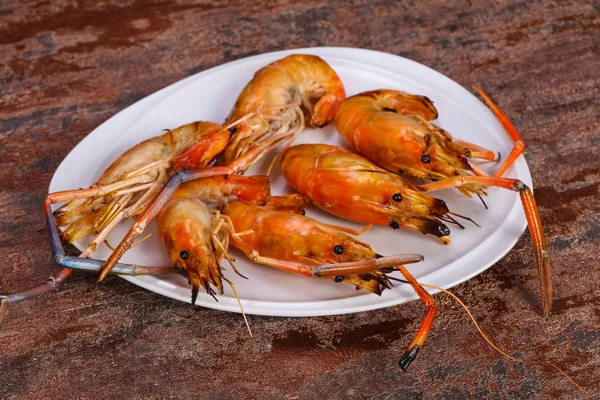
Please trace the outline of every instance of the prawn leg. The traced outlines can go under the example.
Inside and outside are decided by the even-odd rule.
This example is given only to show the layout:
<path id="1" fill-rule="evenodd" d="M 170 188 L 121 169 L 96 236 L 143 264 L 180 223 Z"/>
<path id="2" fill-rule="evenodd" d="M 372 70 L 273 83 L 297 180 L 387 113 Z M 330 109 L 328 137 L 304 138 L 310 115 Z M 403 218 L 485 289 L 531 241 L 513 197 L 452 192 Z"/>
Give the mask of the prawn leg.
<path id="1" fill-rule="evenodd" d="M 319 277 L 344 275 L 368 273 L 375 270 L 386 269 L 393 267 L 399 264 L 406 264 L 422 262 L 424 258 L 419 254 L 399 254 L 401 255 L 384 256 L 369 260 L 365 260 L 339 263 L 314 267 L 313 272 L 314 276 Z"/>
<path id="2" fill-rule="evenodd" d="M 55 276 L 50 278 L 45 282 L 33 288 L 18 292 L 7 294 L 0 294 L 0 321 L 1 323 L 9 305 L 15 303 L 50 292 L 54 289 L 72 273 L 73 269 L 95 272 L 99 271 L 103 261 L 70 256 L 58 256 L 53 259 L 60 265 L 65 267 Z M 119 263 L 112 269 L 111 274 L 132 276 L 149 275 L 159 275 L 180 273 L 177 269 L 172 267 L 151 267 Z"/>
<path id="3" fill-rule="evenodd" d="M 433 297 L 423 288 L 403 265 L 397 265 L 396 267 L 405 278 L 412 286 L 427 308 L 426 313 L 416 334 L 413 340 L 409 345 L 407 350 L 398 363 L 401 369 L 405 371 L 416 357 L 420 349 L 423 345 L 430 331 L 437 309 L 436 303 Z"/>
<path id="4" fill-rule="evenodd" d="M 68 268 L 63 268 L 58 272 L 56 276 L 50 278 L 42 284 L 30 289 L 10 294 L 0 294 L 1 301 L 0 306 L 0 323 L 8 309 L 9 304 L 47 293 L 52 290 L 70 276 L 72 269 Z M 54 214 L 53 216 L 51 206 L 53 198 L 51 194 L 45 196 L 44 208 L 51 244 L 53 259 L 56 260 L 64 256 L 64 251 L 60 240 Z M 64 201 L 59 199 L 54 202 Z M 58 192 L 63 194 L 66 192 Z"/>
<path id="5" fill-rule="evenodd" d="M 468 142 L 462 140 L 455 137 L 448 132 L 433 124 L 420 116 L 414 116 L 415 119 L 432 130 L 438 132 L 451 141 L 450 145 L 457 150 L 459 154 L 464 154 L 465 157 L 470 158 L 477 158 L 489 161 L 497 161 L 501 158 L 499 154 L 497 158 L 493 151 L 481 146 Z"/>
<path id="6" fill-rule="evenodd" d="M 474 158 L 483 159 L 489 161 L 499 161 L 499 156 L 497 157 L 495 152 L 492 151 L 481 146 L 458 139 L 452 136 L 446 132 L 446 135 L 450 137 L 453 143 L 468 149 L 470 157 L 468 158 Z"/>
<path id="7" fill-rule="evenodd" d="M 111 184 L 103 186 L 98 186 L 87 189 L 71 190 L 56 192 L 48 194 L 47 197 L 51 204 L 72 200 L 83 198 L 94 197 L 94 196 L 107 194 L 111 192 L 137 184 L 148 183 L 144 176 L 137 176 Z"/>
<path id="8" fill-rule="evenodd" d="M 383 268 L 389 268 L 390 265 L 395 265 L 395 260 L 387 263 L 379 263 L 374 260 L 370 260 L 339 264 L 328 264 L 317 267 L 307 264 L 261 256 L 256 251 L 252 251 L 248 256 L 252 262 L 272 267 L 287 272 L 315 278 L 322 277 L 352 275 L 369 272 Z"/>
<path id="9" fill-rule="evenodd" d="M 552 304 L 552 276 L 547 245 L 540 218 L 537 205 L 531 191 L 528 186 L 518 179 L 495 177 L 469 176 L 456 176 L 420 186 L 423 191 L 427 192 L 451 188 L 456 188 L 464 185 L 473 184 L 498 187 L 518 192 L 524 209 L 529 229 L 532 239 L 533 247 L 536 255 L 542 301 L 542 311 L 545 316 L 550 315 Z"/>
<path id="10" fill-rule="evenodd" d="M 1 323 L 8 309 L 8 307 L 10 303 L 10 301 L 7 296 L 0 296 L 0 323 Z"/>
<path id="11" fill-rule="evenodd" d="M 46 282 L 31 289 L 9 295 L 5 297 L 7 303 L 16 302 L 15 297 L 20 301 L 32 297 L 44 294 L 50 291 L 60 284 L 65 279 L 69 277 L 73 270 L 67 265 L 61 264 L 62 259 L 65 255 L 60 239 L 56 219 L 52 211 L 51 204 L 74 199 L 92 196 L 98 192 L 98 188 L 91 188 L 89 189 L 58 192 L 46 195 L 44 202 L 44 210 L 51 244 L 53 260 L 65 267 L 56 276 L 49 279 Z M 6 305 L 3 312 L 0 312 L 0 322 L 2 319 L 8 306 Z"/>
<path id="12" fill-rule="evenodd" d="M 501 177 L 523 152 L 525 147 L 525 143 L 523 138 L 509 119 L 483 91 L 477 86 L 472 87 L 482 96 L 489 108 L 493 111 L 495 115 L 514 142 L 513 149 L 504 163 L 494 176 Z"/>
<path id="13" fill-rule="evenodd" d="M 0 323 L 2 322 L 3 318 L 6 314 L 9 305 L 29 298 L 45 294 L 51 291 L 70 275 L 72 271 L 70 268 L 64 268 L 55 276 L 50 278 L 45 282 L 33 288 L 22 291 L 9 294 L 0 294 Z"/>

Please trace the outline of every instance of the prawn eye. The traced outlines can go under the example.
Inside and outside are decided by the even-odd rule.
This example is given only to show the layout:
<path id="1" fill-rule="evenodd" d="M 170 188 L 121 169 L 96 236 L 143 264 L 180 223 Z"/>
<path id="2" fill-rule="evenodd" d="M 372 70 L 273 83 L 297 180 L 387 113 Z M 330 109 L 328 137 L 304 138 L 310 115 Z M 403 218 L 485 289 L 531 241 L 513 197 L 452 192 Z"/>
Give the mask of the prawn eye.
<path id="1" fill-rule="evenodd" d="M 389 224 L 389 226 L 393 229 L 399 229 L 399 227 L 400 227 L 398 222 L 394 220 L 391 220 Z"/>
<path id="2" fill-rule="evenodd" d="M 340 275 L 336 276 L 335 275 L 334 281 L 338 283 L 343 282 L 344 280 L 344 276 Z"/>
<path id="3" fill-rule="evenodd" d="M 430 163 L 431 160 L 429 155 L 425 154 L 421 156 L 421 162 L 426 163 Z"/>
<path id="4" fill-rule="evenodd" d="M 392 199 L 396 202 L 401 202 L 403 198 L 401 194 L 402 193 L 395 193 L 394 195 L 393 193 Z"/>
<path id="5" fill-rule="evenodd" d="M 336 245 L 333 250 L 335 254 L 339 255 L 343 254 L 344 250 L 343 246 L 339 245 Z"/>
<path id="6" fill-rule="evenodd" d="M 232 135 L 236 133 L 237 129 L 236 127 L 232 127 L 228 128 L 228 131 L 230 135 Z"/>
<path id="7" fill-rule="evenodd" d="M 184 260 L 187 260 L 189 257 L 189 253 L 187 251 L 183 250 L 180 253 L 180 258 Z"/>

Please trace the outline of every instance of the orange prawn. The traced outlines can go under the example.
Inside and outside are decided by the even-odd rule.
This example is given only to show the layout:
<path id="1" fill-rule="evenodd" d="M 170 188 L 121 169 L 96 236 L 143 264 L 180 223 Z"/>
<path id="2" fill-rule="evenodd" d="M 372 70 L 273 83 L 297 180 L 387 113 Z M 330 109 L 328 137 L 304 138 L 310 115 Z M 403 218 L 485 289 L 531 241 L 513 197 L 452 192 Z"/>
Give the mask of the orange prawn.
<path id="1" fill-rule="evenodd" d="M 363 157 L 336 146 L 321 144 L 304 144 L 291 147 L 282 154 L 280 164 L 282 173 L 287 182 L 300 193 L 306 196 L 321 209 L 344 219 L 367 224 L 388 225 L 394 229 L 403 227 L 436 236 L 447 245 L 450 241 L 450 230 L 441 219 L 456 223 L 444 201 L 425 194 L 412 184 L 401 177 L 390 173 L 378 167 Z"/>
<path id="2" fill-rule="evenodd" d="M 426 306 L 427 311 L 418 331 L 399 363 L 402 369 L 406 370 L 422 347 L 432 325 L 437 308 L 435 301 L 417 282 L 402 264 L 412 263 L 422 261 L 423 257 L 417 254 L 401 254 L 393 256 L 380 256 L 367 244 L 358 240 L 346 233 L 359 233 L 349 229 L 322 223 L 303 215 L 304 207 L 309 203 L 299 195 L 272 197 L 270 202 L 263 206 L 254 205 L 237 199 L 228 204 L 223 215 L 229 220 L 235 231 L 245 233 L 230 235 L 231 244 L 241 250 L 254 262 L 266 265 L 288 272 L 315 278 L 331 279 L 338 283 L 345 282 L 379 295 L 383 290 L 391 287 L 391 281 L 397 279 L 387 274 L 398 270 L 412 286 Z"/>
<path id="3" fill-rule="evenodd" d="M 225 124 L 240 121 L 235 128 L 229 145 L 219 157 L 219 163 L 228 164 L 243 154 L 258 140 L 264 140 L 269 137 L 294 137 L 306 127 L 323 127 L 334 119 L 339 106 L 345 97 L 345 89 L 336 72 L 321 58 L 313 55 L 293 54 L 270 64 L 257 71 L 252 79 L 245 87 L 239 96 Z"/>

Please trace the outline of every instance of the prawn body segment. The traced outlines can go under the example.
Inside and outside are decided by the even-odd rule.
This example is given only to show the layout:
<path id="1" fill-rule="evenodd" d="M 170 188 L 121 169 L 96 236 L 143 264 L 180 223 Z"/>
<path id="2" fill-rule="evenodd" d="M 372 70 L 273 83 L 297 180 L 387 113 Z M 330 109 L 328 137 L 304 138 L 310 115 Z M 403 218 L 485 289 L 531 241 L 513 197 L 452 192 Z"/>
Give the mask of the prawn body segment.
<path id="1" fill-rule="evenodd" d="M 304 144 L 291 147 L 281 157 L 281 171 L 287 182 L 299 192 L 309 198 L 315 205 L 332 214 L 348 220 L 369 224 L 388 225 L 395 229 L 404 227 L 439 237 L 444 242 L 449 242 L 450 229 L 437 217 L 446 215 L 449 211 L 444 202 L 424 193 L 407 181 L 378 167 L 363 157 L 349 152 L 339 147 L 321 144 Z"/>

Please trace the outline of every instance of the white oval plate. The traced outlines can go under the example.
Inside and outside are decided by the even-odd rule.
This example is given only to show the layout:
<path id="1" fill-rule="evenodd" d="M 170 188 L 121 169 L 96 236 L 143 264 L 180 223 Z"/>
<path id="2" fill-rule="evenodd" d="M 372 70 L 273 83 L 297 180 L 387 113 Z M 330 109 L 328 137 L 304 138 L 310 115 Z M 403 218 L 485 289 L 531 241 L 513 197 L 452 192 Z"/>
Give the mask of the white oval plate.
<path id="1" fill-rule="evenodd" d="M 486 147 L 507 155 L 512 147 L 511 141 L 492 113 L 475 97 L 452 80 L 425 66 L 394 55 L 362 49 L 342 48 L 306 48 L 258 55 L 222 65 L 194 75 L 152 94 L 117 114 L 101 125 L 80 142 L 61 163 L 50 184 L 50 192 L 89 187 L 118 156 L 140 141 L 161 134 L 162 130 L 197 120 L 224 121 L 240 92 L 258 69 L 291 53 L 315 54 L 325 59 L 340 75 L 349 96 L 367 90 L 383 88 L 398 89 L 427 96 L 434 101 L 440 115 L 436 123 L 457 137 Z M 481 224 L 481 229 L 467 223 L 465 231 L 452 227 L 452 245 L 444 246 L 434 237 L 402 229 L 394 231 L 388 227 L 375 227 L 360 238 L 371 244 L 375 251 L 385 255 L 407 252 L 423 254 L 425 259 L 424 263 L 409 265 L 409 269 L 419 281 L 449 288 L 473 277 L 491 266 L 512 248 L 526 227 L 526 222 L 517 193 L 491 187 L 486 199 L 489 209 L 485 210 L 478 199 L 468 199 L 455 190 L 448 190 L 434 194 L 446 201 L 452 211 L 469 216 Z M 291 275 L 265 266 L 253 264 L 239 251 L 231 249 L 238 269 L 250 279 L 244 280 L 227 268 L 226 276 L 234 282 L 247 313 L 276 316 L 315 316 L 358 312 L 400 304 L 418 298 L 410 286 L 399 284 L 381 296 L 357 290 L 352 285 Z M 185 278 L 177 275 L 160 277 L 123 277 L 131 282 L 154 292 L 189 303 L 191 292 Z M 156 236 L 156 227 L 153 222 L 147 229 L 153 236 L 124 255 L 123 262 L 157 266 L 171 265 Z M 308 130 L 301 134 L 296 143 L 318 142 L 346 146 L 331 124 L 320 130 Z M 203 292 L 198 296 L 197 305 L 239 313 L 239 307 L 230 289 L 226 290 L 217 303 Z M 524 158 L 520 157 L 508 171 L 507 176 L 518 178 L 531 186 L 531 178 Z M 325 222 L 354 227 L 359 226 L 328 215 L 312 207 L 306 214 Z M 271 175 L 273 193 L 277 195 L 292 192 L 276 168 Z M 118 227 L 108 239 L 111 244 L 116 245 L 131 224 L 127 222 Z M 249 173 L 264 173 L 272 153 L 252 167 Z M 105 260 L 110 251 L 104 245 L 92 256 Z M 483 169 L 491 173 L 500 166 L 488 163 Z M 75 245 L 82 250 L 88 241 L 80 241 Z"/>

